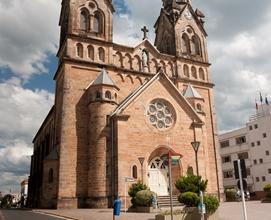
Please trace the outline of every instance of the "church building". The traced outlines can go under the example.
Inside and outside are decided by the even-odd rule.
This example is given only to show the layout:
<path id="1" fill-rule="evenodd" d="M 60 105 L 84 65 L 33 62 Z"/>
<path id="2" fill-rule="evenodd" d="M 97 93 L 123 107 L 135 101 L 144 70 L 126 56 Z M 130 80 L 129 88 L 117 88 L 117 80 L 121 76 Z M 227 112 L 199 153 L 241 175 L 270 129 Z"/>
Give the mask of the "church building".
<path id="1" fill-rule="evenodd" d="M 204 27 L 204 14 L 198 9 L 193 9 L 190 0 L 163 0 L 159 17 L 154 25 L 156 35 L 154 44 L 147 39 L 147 27 L 142 28 L 144 39 L 134 47 L 113 43 L 113 15 L 115 11 L 112 0 L 62 0 L 62 7 L 59 24 L 61 28 L 59 49 L 57 53 L 59 64 L 54 79 L 56 84 L 55 93 L 55 102 L 33 140 L 34 152 L 31 161 L 31 171 L 29 179 L 29 193 L 28 206 L 38 208 L 81 208 L 85 207 L 98 208 L 112 207 L 112 203 L 116 198 L 129 199 L 126 186 L 131 185 L 125 181 L 133 179 L 142 181 L 159 196 L 169 196 L 169 171 L 168 155 L 178 155 L 182 157 L 172 168 L 172 178 L 173 186 L 177 178 L 187 175 L 188 169 L 208 180 L 207 193 L 221 196 L 223 189 L 217 139 L 216 117 L 213 98 L 214 85 L 211 80 L 206 40 L 207 34 Z M 191 143 L 198 143 L 197 162 L 195 151 Z M 177 190 L 173 188 L 173 194 L 178 194 Z"/>

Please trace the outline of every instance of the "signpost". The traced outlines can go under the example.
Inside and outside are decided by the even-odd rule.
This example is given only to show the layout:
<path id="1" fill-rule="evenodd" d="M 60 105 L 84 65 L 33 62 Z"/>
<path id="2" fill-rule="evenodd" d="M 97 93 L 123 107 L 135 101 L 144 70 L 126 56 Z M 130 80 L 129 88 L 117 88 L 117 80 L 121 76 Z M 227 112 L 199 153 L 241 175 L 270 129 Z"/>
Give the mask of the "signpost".
<path id="1" fill-rule="evenodd" d="M 125 201 L 124 202 L 125 204 L 124 209 L 126 214 L 127 208 L 127 203 L 126 199 L 128 195 L 126 194 L 127 192 L 127 183 L 130 182 L 130 183 L 137 182 L 135 181 L 137 180 L 132 177 L 124 177 L 125 183 Z"/>
<path id="2" fill-rule="evenodd" d="M 245 202 L 244 191 L 244 185 L 246 185 L 246 182 L 243 178 L 242 173 L 246 178 L 246 171 L 243 170 L 246 170 L 246 165 L 245 167 L 244 159 L 241 163 L 241 160 L 236 160 L 238 161 L 234 161 L 234 166 L 235 172 L 238 172 L 238 176 L 237 174 L 234 174 L 236 175 L 234 176 L 239 178 L 238 182 L 240 186 L 241 195 L 242 199 L 243 208 L 244 220 L 247 220 L 247 215 Z M 242 165 L 240 164 L 242 163 Z M 243 184 L 244 182 L 245 184 Z"/>

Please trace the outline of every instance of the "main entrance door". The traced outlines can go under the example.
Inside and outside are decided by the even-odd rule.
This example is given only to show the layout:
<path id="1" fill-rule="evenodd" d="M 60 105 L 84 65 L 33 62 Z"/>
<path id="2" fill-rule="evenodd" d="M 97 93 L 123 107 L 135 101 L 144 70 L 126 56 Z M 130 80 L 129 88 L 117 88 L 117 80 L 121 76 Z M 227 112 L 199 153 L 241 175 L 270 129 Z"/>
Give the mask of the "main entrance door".
<path id="1" fill-rule="evenodd" d="M 168 191 L 168 168 L 161 159 L 162 158 L 156 157 L 150 162 L 149 167 L 149 184 L 150 190 L 156 193 L 157 193 L 158 196 L 165 196 L 169 194 Z"/>

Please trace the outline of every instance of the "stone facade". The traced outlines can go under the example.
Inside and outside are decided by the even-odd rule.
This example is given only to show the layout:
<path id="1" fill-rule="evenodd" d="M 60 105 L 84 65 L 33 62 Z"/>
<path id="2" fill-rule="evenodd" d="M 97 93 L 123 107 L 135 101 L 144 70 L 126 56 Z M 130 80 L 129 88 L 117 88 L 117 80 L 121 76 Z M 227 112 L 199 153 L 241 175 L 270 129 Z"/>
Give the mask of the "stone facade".
<path id="1" fill-rule="evenodd" d="M 174 182 L 179 176 L 186 175 L 188 166 L 196 170 L 194 150 L 191 145 L 192 141 L 201 141 L 198 154 L 199 174 L 209 181 L 208 192 L 219 196 L 223 188 L 221 181 L 219 152 L 217 150 L 217 137 L 214 105 L 213 100 L 213 85 L 210 78 L 205 32 L 202 20 L 204 16 L 199 10 L 194 10 L 188 1 L 165 1 L 161 13 L 155 25 L 156 33 L 155 48 L 146 37 L 135 48 L 112 43 L 112 21 L 114 9 L 111 0 L 63 0 L 60 21 L 61 31 L 59 52 L 59 67 L 55 76 L 56 85 L 55 104 L 34 139 L 34 153 L 32 157 L 30 180 L 29 205 L 35 207 L 61 208 L 94 207 L 110 207 L 116 196 L 125 199 L 126 194 L 125 177 L 143 178 L 143 182 L 157 190 L 158 194 L 168 189 L 166 184 L 164 189 L 155 186 L 155 178 L 168 185 L 167 166 L 162 161 L 159 168 L 153 168 L 151 162 L 155 158 L 161 158 L 169 153 L 182 154 L 182 160 L 172 168 Z M 140 157 L 144 159 L 142 167 L 139 161 Z M 166 31 L 169 23 L 173 29 Z M 192 91 L 188 94 L 188 88 Z M 164 175 L 162 169 L 166 170 Z"/>

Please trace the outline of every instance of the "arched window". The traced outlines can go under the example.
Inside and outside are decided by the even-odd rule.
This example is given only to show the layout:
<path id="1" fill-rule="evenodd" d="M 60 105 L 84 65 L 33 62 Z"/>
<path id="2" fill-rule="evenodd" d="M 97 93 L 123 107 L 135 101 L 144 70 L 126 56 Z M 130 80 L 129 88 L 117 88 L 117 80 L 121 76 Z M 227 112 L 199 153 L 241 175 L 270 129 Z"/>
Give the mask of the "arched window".
<path id="1" fill-rule="evenodd" d="M 196 107 L 198 111 L 202 111 L 202 107 L 201 104 L 198 103 L 196 106 Z"/>
<path id="2" fill-rule="evenodd" d="M 115 95 L 115 101 L 117 101 L 117 97 L 118 97 L 116 92 Z"/>
<path id="3" fill-rule="evenodd" d="M 194 79 L 197 79 L 197 71 L 195 67 L 193 65 L 191 68 L 191 74 Z"/>
<path id="4" fill-rule="evenodd" d="M 100 61 L 104 62 L 105 60 L 105 53 L 104 49 L 100 47 L 98 50 L 98 57 Z"/>
<path id="5" fill-rule="evenodd" d="M 189 67 L 186 65 L 184 65 L 183 68 L 183 72 L 186 77 L 189 77 Z"/>
<path id="6" fill-rule="evenodd" d="M 78 57 L 83 58 L 83 45 L 79 43 L 76 45 L 76 53 Z"/>
<path id="7" fill-rule="evenodd" d="M 204 71 L 201 67 L 199 70 L 199 77 L 201 80 L 205 80 L 205 76 Z"/>
<path id="8" fill-rule="evenodd" d="M 106 91 L 105 96 L 106 99 L 111 99 L 112 98 L 111 93 L 110 91 Z"/>
<path id="9" fill-rule="evenodd" d="M 188 36 L 185 32 L 182 36 L 182 52 L 188 54 L 192 53 L 191 52 L 190 46 L 190 42 L 188 41 L 190 41 Z"/>
<path id="10" fill-rule="evenodd" d="M 137 179 L 138 176 L 137 171 L 137 167 L 135 164 L 132 169 L 132 177 L 135 179 Z"/>
<path id="11" fill-rule="evenodd" d="M 103 15 L 98 11 L 96 11 L 94 15 L 93 26 L 93 31 L 96 33 L 103 33 Z"/>
<path id="12" fill-rule="evenodd" d="M 89 18 L 88 13 L 85 9 L 81 11 L 80 16 L 80 29 L 84 31 L 88 31 L 89 27 L 89 21 L 88 16 Z"/>
<path id="13" fill-rule="evenodd" d="M 191 53 L 194 55 L 200 55 L 200 43 L 199 38 L 195 35 L 194 35 L 191 40 Z"/>
<path id="14" fill-rule="evenodd" d="M 93 46 L 89 45 L 88 48 L 88 58 L 92 60 L 94 60 L 94 50 Z"/>
<path id="15" fill-rule="evenodd" d="M 49 172 L 48 181 L 49 183 L 53 183 L 54 176 L 54 172 L 52 168 L 50 168 Z"/>
<path id="16" fill-rule="evenodd" d="M 98 91 L 96 91 L 96 99 L 99 100 L 101 99 L 101 93 Z"/>

